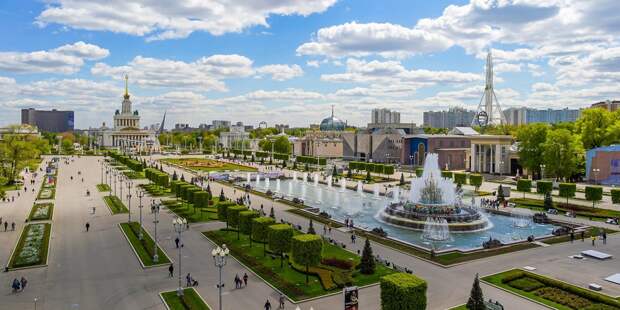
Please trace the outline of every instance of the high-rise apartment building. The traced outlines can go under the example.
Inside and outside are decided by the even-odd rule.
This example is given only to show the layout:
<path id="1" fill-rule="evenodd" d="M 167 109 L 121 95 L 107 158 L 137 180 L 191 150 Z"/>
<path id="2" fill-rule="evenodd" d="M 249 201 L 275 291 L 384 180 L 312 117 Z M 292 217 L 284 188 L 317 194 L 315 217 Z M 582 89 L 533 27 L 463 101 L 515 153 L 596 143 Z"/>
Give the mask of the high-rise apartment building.
<path id="1" fill-rule="evenodd" d="M 40 110 L 36 110 L 32 108 L 27 109 L 22 109 L 21 114 L 21 123 L 38 127 L 39 131 L 48 132 L 65 132 L 74 130 L 74 111 L 59 111 L 54 109 L 50 111 Z"/>
<path id="2" fill-rule="evenodd" d="M 227 128 L 231 126 L 231 122 L 230 121 L 222 120 L 214 120 L 213 119 L 212 124 L 213 129 Z"/>
<path id="3" fill-rule="evenodd" d="M 511 108 L 504 110 L 505 116 L 508 124 L 514 125 L 518 125 L 534 123 L 544 123 L 553 124 L 565 122 L 573 122 L 577 120 L 581 111 L 578 109 L 570 109 L 566 108 L 562 109 L 535 109 L 523 107 L 518 108 Z"/>
<path id="4" fill-rule="evenodd" d="M 381 109 L 373 109 L 372 112 L 371 119 L 371 123 L 376 124 L 387 124 L 400 123 L 400 113 L 395 111 L 391 111 L 390 109 L 383 108 Z"/>
<path id="5" fill-rule="evenodd" d="M 423 113 L 423 121 L 424 127 L 437 128 L 448 128 L 450 129 L 456 127 L 469 127 L 473 118 L 474 118 L 475 112 L 459 107 L 452 107 L 445 111 L 428 111 Z"/>

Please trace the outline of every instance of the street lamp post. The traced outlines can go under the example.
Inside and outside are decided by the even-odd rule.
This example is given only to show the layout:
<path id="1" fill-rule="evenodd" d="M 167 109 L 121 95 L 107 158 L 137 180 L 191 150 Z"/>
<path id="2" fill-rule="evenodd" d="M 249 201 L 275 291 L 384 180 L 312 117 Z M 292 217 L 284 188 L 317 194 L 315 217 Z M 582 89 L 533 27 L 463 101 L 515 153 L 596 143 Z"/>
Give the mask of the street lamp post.
<path id="1" fill-rule="evenodd" d="M 226 260 L 229 250 L 224 243 L 222 247 L 218 247 L 212 250 L 212 254 L 214 261 L 215 266 L 219 269 L 219 282 L 217 286 L 219 290 L 219 309 L 222 310 L 222 289 L 224 285 L 222 282 L 222 269 L 226 264 Z"/>
<path id="2" fill-rule="evenodd" d="M 503 169 L 504 161 L 501 161 L 499 162 L 500 166 L 500 176 L 504 175 L 503 174 Z"/>
<path id="3" fill-rule="evenodd" d="M 412 155 L 409 156 L 410 162 L 410 177 L 413 177 L 413 160 L 414 156 Z"/>
<path id="4" fill-rule="evenodd" d="M 119 180 L 120 194 L 119 198 L 122 203 L 123 195 L 123 178 L 121 173 L 119 172 L 117 176 Z"/>
<path id="5" fill-rule="evenodd" d="M 101 182 L 99 183 L 103 184 L 104 183 L 103 179 L 104 175 L 103 173 L 104 169 L 104 162 L 106 161 L 102 160 L 101 163 Z"/>
<path id="6" fill-rule="evenodd" d="M 128 217 L 128 222 L 131 223 L 131 199 L 132 195 L 131 194 L 131 189 L 132 183 L 128 178 L 126 182 L 128 188 L 128 192 L 127 196 L 128 200 L 128 210 L 129 208 Z"/>
<path id="7" fill-rule="evenodd" d="M 546 165 L 545 164 L 541 164 L 540 166 L 541 170 L 541 180 L 544 179 L 544 171 L 546 167 Z"/>
<path id="8" fill-rule="evenodd" d="M 178 248 L 178 284 L 179 286 L 177 290 L 177 296 L 183 296 L 183 293 L 181 275 L 182 271 L 181 270 L 182 265 L 181 264 L 181 249 L 183 245 L 181 240 L 182 234 L 187 228 L 187 223 L 186 219 L 179 217 L 178 217 L 173 220 L 173 225 L 175 230 L 178 234 L 179 243 L 181 243 L 181 244 Z"/>
<path id="9" fill-rule="evenodd" d="M 142 214 L 142 210 L 143 206 L 142 203 L 142 199 L 144 196 L 144 192 L 140 190 L 137 194 L 139 199 L 139 222 L 140 226 L 139 237 L 138 235 L 140 241 L 141 240 L 143 239 L 143 229 Z"/>
<path id="10" fill-rule="evenodd" d="M 597 168 L 593 168 L 592 171 L 593 171 L 595 176 L 594 181 L 595 184 L 598 184 L 598 174 L 600 171 L 601 170 Z"/>
<path id="11" fill-rule="evenodd" d="M 156 263 L 158 262 L 158 248 L 157 229 L 157 225 L 159 222 L 158 218 L 159 210 L 160 209 L 159 204 L 156 204 L 154 200 L 152 200 L 151 211 L 153 213 L 154 217 L 153 224 L 154 222 L 154 249 L 153 262 Z"/>
<path id="12" fill-rule="evenodd" d="M 115 169 L 113 172 L 114 177 L 113 175 L 114 187 L 114 194 L 116 197 L 116 189 L 117 177 L 117 173 Z"/>

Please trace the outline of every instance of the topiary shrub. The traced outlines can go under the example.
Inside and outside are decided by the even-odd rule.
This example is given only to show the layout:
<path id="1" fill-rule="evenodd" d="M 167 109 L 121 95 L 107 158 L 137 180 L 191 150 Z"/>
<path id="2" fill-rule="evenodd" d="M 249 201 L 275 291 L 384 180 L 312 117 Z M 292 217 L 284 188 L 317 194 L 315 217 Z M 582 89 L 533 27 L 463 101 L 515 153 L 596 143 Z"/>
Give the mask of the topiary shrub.
<path id="1" fill-rule="evenodd" d="M 279 254 L 281 259 L 281 269 L 283 266 L 283 253 L 290 251 L 291 245 L 291 241 L 293 234 L 293 229 L 290 225 L 286 224 L 276 224 L 268 227 L 268 240 L 269 248 L 273 251 Z"/>
<path id="2" fill-rule="evenodd" d="M 532 181 L 529 179 L 519 179 L 517 182 L 517 191 L 523 192 L 523 198 L 525 198 L 525 193 L 527 193 L 531 192 Z"/>
<path id="3" fill-rule="evenodd" d="M 463 173 L 454 173 L 453 175 L 454 181 L 456 184 L 461 185 L 467 184 L 467 174 Z"/>
<path id="4" fill-rule="evenodd" d="M 569 202 L 569 198 L 571 198 L 575 197 L 576 189 L 576 184 L 574 183 L 560 183 L 559 186 L 559 196 L 566 198 L 566 203 L 568 206 Z"/>
<path id="5" fill-rule="evenodd" d="M 423 173 L 423 168 L 416 168 L 415 171 L 415 173 L 417 177 L 421 177 Z"/>
<path id="6" fill-rule="evenodd" d="M 536 189 L 537 193 L 542 194 L 550 193 L 552 190 L 553 186 L 551 181 L 537 181 L 536 184 Z"/>
<path id="7" fill-rule="evenodd" d="M 483 179 L 482 175 L 476 174 L 471 174 L 469 177 L 469 184 L 475 187 L 475 188 L 476 193 L 481 185 L 482 185 Z"/>
<path id="8" fill-rule="evenodd" d="M 602 187 L 598 186 L 586 186 L 585 191 L 586 200 L 591 201 L 592 201 L 593 205 L 593 207 L 595 207 L 595 203 L 603 199 L 603 192 Z"/>
<path id="9" fill-rule="evenodd" d="M 453 172 L 449 171 L 442 171 L 441 174 L 442 177 L 445 178 L 451 179 L 453 176 Z"/>
<path id="10" fill-rule="evenodd" d="M 251 239 L 254 239 L 255 241 L 262 242 L 264 246 L 263 250 L 264 256 L 266 253 L 266 245 L 268 241 L 268 227 L 274 224 L 275 220 L 270 217 L 260 217 L 252 219 L 252 224 Z"/>
<path id="11" fill-rule="evenodd" d="M 614 204 L 620 204 L 620 189 L 611 189 L 610 194 L 611 192 L 611 197 L 613 205 Z"/>
<path id="12" fill-rule="evenodd" d="M 427 284 L 426 281 L 413 275 L 405 273 L 395 273 L 382 277 L 380 280 L 381 296 L 381 305 L 383 310 L 421 310 L 426 309 L 427 302 L 426 297 Z"/>
<path id="13" fill-rule="evenodd" d="M 308 270 L 310 266 L 315 266 L 319 264 L 321 260 L 323 242 L 320 236 L 312 234 L 303 234 L 292 237 L 291 248 L 291 255 L 294 262 L 300 265 L 305 266 L 306 270 L 306 285 L 308 282 Z"/>
<path id="14" fill-rule="evenodd" d="M 237 234 L 238 240 L 240 239 L 240 235 L 239 218 L 240 218 L 239 214 L 244 211 L 245 211 L 249 210 L 245 207 L 243 206 L 234 205 L 236 206 L 229 206 L 226 212 L 227 214 L 227 221 L 230 226 L 237 228 Z"/>
<path id="15" fill-rule="evenodd" d="M 259 212 L 252 210 L 246 210 L 248 211 L 243 211 L 239 212 L 239 229 L 242 233 L 247 234 L 250 240 L 250 247 L 252 247 L 252 240 L 251 236 L 252 230 L 252 220 L 255 218 L 259 217 Z"/>

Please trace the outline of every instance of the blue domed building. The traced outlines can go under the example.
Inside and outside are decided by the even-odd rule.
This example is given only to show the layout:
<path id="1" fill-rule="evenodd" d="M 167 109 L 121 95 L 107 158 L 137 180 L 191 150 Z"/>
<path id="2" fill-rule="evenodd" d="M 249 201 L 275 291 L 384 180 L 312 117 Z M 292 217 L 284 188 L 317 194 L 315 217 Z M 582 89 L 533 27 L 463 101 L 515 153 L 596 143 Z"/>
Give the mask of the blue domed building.
<path id="1" fill-rule="evenodd" d="M 346 123 L 339 119 L 334 116 L 334 111 L 332 105 L 332 112 L 331 116 L 326 118 L 321 121 L 320 126 L 320 131 L 344 131 L 346 127 Z"/>

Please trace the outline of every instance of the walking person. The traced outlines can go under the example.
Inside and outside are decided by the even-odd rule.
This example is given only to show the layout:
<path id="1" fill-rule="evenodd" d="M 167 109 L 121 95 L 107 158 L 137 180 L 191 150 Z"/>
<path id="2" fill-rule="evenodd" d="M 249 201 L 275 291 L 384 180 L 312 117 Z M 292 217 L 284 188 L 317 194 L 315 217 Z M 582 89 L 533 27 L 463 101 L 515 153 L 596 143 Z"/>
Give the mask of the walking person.
<path id="1" fill-rule="evenodd" d="M 176 248 L 179 248 L 179 243 L 180 241 L 178 237 L 177 238 L 176 236 L 175 241 Z"/>
<path id="2" fill-rule="evenodd" d="M 90 223 L 88 221 L 85 225 L 86 231 L 88 232 L 90 227 Z"/>
<path id="3" fill-rule="evenodd" d="M 7 230 L 8 224 L 9 223 L 5 221 L 4 224 L 5 233 Z"/>
<path id="4" fill-rule="evenodd" d="M 27 281 L 25 277 L 22 276 L 20 281 L 21 287 L 21 291 L 23 291 L 24 290 L 26 286 L 28 281 Z"/>
<path id="5" fill-rule="evenodd" d="M 12 283 L 13 294 L 14 293 L 15 293 L 20 290 L 20 283 L 18 279 L 16 278 L 15 277 Z"/>
<path id="6" fill-rule="evenodd" d="M 264 305 L 264 310 L 271 310 L 271 305 L 269 299 L 267 299 L 265 304 Z"/>
<path id="7" fill-rule="evenodd" d="M 280 294 L 279 299 L 279 309 L 284 309 L 285 305 L 285 298 L 284 294 Z"/>
<path id="8" fill-rule="evenodd" d="M 583 243 L 585 240 L 585 233 L 582 229 L 581 234 L 581 239 Z"/>
<path id="9" fill-rule="evenodd" d="M 12 231 L 15 231 L 15 222 L 13 222 L 11 223 Z"/>
<path id="10" fill-rule="evenodd" d="M 190 273 L 187 273 L 186 278 L 186 287 L 190 287 L 192 284 L 192 279 Z"/>
<path id="11" fill-rule="evenodd" d="M 238 289 L 240 286 L 239 282 L 241 281 L 238 275 L 239 274 L 236 274 L 234 280 L 235 284 L 235 288 Z"/>
<path id="12" fill-rule="evenodd" d="M 244 273 L 243 279 L 244 285 L 244 287 L 247 287 L 248 278 L 249 278 L 247 274 L 248 273 Z"/>
<path id="13" fill-rule="evenodd" d="M 574 237 L 574 233 L 572 230 L 570 234 L 570 240 L 572 244 L 574 241 L 575 235 Z"/>
<path id="14" fill-rule="evenodd" d="M 175 275 L 173 274 L 174 270 L 173 263 L 172 265 L 171 263 L 168 269 L 169 273 L 169 277 L 173 278 L 172 277 Z"/>
<path id="15" fill-rule="evenodd" d="M 603 230 L 602 235 L 603 244 L 606 244 L 607 235 L 605 230 Z"/>
<path id="16" fill-rule="evenodd" d="M 591 239 L 593 248 L 595 246 L 596 236 L 597 235 L 592 234 Z"/>

